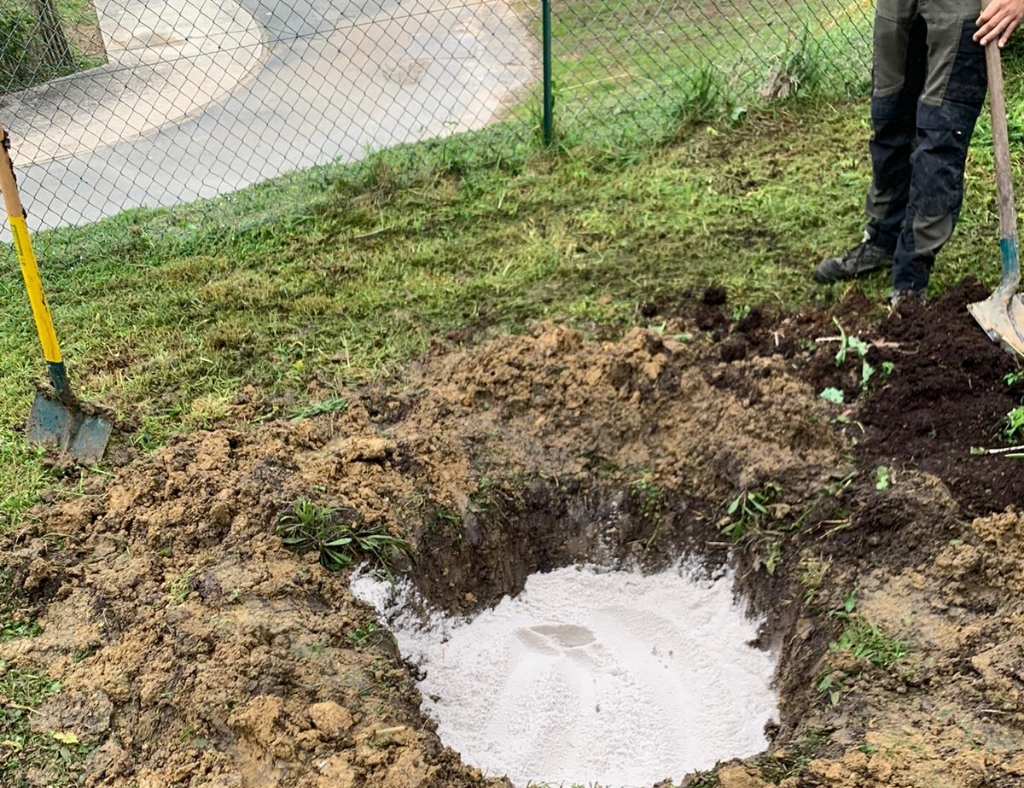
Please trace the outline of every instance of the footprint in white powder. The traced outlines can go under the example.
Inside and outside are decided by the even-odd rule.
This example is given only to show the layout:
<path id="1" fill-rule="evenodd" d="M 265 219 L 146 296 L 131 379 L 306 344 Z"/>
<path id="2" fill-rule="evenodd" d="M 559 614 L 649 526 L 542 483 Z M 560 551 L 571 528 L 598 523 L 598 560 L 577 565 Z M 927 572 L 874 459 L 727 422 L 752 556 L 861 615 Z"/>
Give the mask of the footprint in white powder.
<path id="1" fill-rule="evenodd" d="M 587 628 L 580 626 L 568 624 L 559 624 L 555 625 L 537 625 L 529 628 L 534 632 L 546 637 L 562 648 L 578 648 L 586 646 L 594 642 L 595 638 L 594 634 Z"/>
<path id="2" fill-rule="evenodd" d="M 516 629 L 515 634 L 522 644 L 531 652 L 538 655 L 552 657 L 565 657 L 576 664 L 591 666 L 595 665 L 594 655 L 589 653 L 596 640 L 594 635 L 588 628 L 567 624 L 544 624 Z"/>
<path id="3" fill-rule="evenodd" d="M 551 643 L 549 639 L 530 628 L 519 627 L 515 631 L 516 637 L 526 646 L 528 650 L 539 655 L 552 656 L 560 656 L 563 651 Z"/>

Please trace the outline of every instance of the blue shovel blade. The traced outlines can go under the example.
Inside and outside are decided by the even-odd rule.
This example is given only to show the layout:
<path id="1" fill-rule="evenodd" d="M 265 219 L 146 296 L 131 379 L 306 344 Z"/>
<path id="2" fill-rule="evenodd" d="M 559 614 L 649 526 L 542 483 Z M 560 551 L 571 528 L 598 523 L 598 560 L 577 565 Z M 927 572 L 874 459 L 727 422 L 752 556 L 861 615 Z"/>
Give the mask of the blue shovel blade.
<path id="1" fill-rule="evenodd" d="M 1000 282 L 994 292 L 985 301 L 969 304 L 967 309 L 992 340 L 1000 343 L 1005 350 L 1019 357 L 1024 355 L 1024 304 L 1016 291 L 1020 278 L 1020 270 L 1018 240 L 1015 234 L 1000 239 L 1002 274 Z"/>
<path id="2" fill-rule="evenodd" d="M 112 425 L 109 420 L 83 412 L 80 408 L 71 407 L 49 398 L 37 391 L 28 419 L 27 438 L 29 442 L 42 445 L 55 445 L 63 452 L 69 454 L 78 462 L 86 465 L 98 463 L 102 458 L 112 430 Z"/>
<path id="3" fill-rule="evenodd" d="M 1019 295 L 1009 293 L 998 288 L 987 300 L 968 305 L 968 310 L 993 341 L 999 342 L 1004 349 L 1019 357 L 1024 355 L 1024 306 Z"/>

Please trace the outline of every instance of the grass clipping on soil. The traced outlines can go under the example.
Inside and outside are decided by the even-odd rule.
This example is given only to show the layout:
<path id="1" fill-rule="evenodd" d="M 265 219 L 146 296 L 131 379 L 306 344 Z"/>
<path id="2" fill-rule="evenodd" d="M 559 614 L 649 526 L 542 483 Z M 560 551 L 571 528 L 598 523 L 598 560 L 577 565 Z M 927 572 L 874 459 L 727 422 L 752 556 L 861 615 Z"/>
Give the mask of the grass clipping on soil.
<path id="1" fill-rule="evenodd" d="M 737 492 L 771 489 L 770 519 L 791 524 L 810 507 L 854 508 L 859 492 L 831 411 L 780 352 L 723 362 L 719 350 L 636 329 L 616 343 L 588 343 L 575 331 L 545 324 L 526 336 L 505 337 L 469 351 L 429 359 L 413 370 L 404 386 L 347 393 L 348 409 L 304 420 L 194 433 L 120 469 L 116 479 L 38 509 L 4 545 L 5 568 L 22 594 L 20 611 L 42 634 L 0 642 L 4 670 L 35 671 L 61 684 L 26 723 L 37 738 L 74 735 L 85 786 L 432 787 L 489 784 L 439 743 L 390 638 L 377 629 L 371 610 L 351 597 L 345 573 L 325 572 L 314 552 L 298 557 L 285 548 L 274 524 L 298 500 L 358 513 L 361 522 L 410 540 L 418 558 L 413 577 L 432 601 L 453 610 L 472 609 L 520 589 L 528 573 L 574 561 L 656 560 L 724 548 L 716 523 Z M 770 753 L 749 766 L 751 780 L 810 774 L 829 785 L 868 786 L 888 774 L 905 786 L 979 785 L 1024 774 L 1024 764 L 1012 757 L 1019 731 L 1016 625 L 1023 611 L 1005 584 L 1017 582 L 1022 527 L 1016 514 L 968 529 L 939 481 L 907 472 L 898 483 L 903 519 L 886 532 L 849 520 L 837 530 L 812 519 L 772 537 L 778 560 L 772 577 L 747 555 L 744 586 L 775 629 L 782 661 L 779 676 L 781 725 Z M 887 668 L 826 646 L 840 637 L 832 611 L 859 585 L 857 615 L 903 637 L 910 653 Z M 44 768 L 17 768 L 25 756 L 8 748 L 3 752 L 14 787 L 57 784 Z M 886 586 L 890 558 L 935 535 L 954 540 L 947 550 L 898 559 L 897 585 Z M 884 598 L 905 586 L 921 606 Z M 837 696 L 816 689 L 825 671 Z M 928 524 L 913 518 L 921 511 L 936 515 Z M 907 713 L 923 722 L 908 730 Z"/>

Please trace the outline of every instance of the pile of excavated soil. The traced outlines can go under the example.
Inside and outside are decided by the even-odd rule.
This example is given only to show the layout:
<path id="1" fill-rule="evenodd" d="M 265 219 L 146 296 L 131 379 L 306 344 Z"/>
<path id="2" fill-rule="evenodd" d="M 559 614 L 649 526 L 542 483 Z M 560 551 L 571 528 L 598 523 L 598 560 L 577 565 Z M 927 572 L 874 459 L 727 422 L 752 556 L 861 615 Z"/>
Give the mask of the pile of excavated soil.
<path id="1" fill-rule="evenodd" d="M 93 750 L 81 776 L 85 786 L 222 788 L 237 786 L 413 788 L 492 785 L 442 744 L 390 636 L 376 629 L 374 611 L 351 596 L 347 577 L 286 550 L 274 526 L 294 502 L 308 499 L 411 540 L 417 558 L 408 575 L 429 602 L 454 614 L 476 611 L 522 589 L 528 575 L 579 562 L 658 569 L 688 554 L 715 568 L 733 559 L 739 584 L 767 622 L 759 642 L 778 654 L 779 726 L 767 753 L 719 771 L 722 786 L 1011 786 L 1024 781 L 1021 642 L 1024 523 L 1008 506 L 1018 505 L 1014 459 L 970 455 L 970 447 L 994 445 L 1005 406 L 1017 397 L 1001 380 L 1013 361 L 993 354 L 984 333 L 963 320 L 966 289 L 896 325 L 855 301 L 832 313 L 774 321 L 757 313 L 734 325 L 717 298 L 705 298 L 692 318 L 671 318 L 662 333 L 635 329 L 617 342 L 591 342 L 558 325 L 424 360 L 392 386 L 346 392 L 348 410 L 303 421 L 245 426 L 242 400 L 237 427 L 196 433 L 114 469 L 116 479 L 52 494 L 2 546 L 0 563 L 19 588 L 21 616 L 38 622 L 42 634 L 0 644 L 4 669 L 43 671 L 63 687 L 31 717 L 35 730 L 73 733 Z M 829 647 L 855 619 L 906 643 L 906 654 L 883 666 L 868 651 Z M 860 391 L 858 358 L 835 364 L 835 343 L 809 341 L 836 334 L 832 316 L 871 345 L 867 359 L 894 365 Z M 817 396 L 824 385 L 848 390 L 848 406 L 834 406 Z M 15 785 L 49 785 L 50 775 L 31 772 Z"/>

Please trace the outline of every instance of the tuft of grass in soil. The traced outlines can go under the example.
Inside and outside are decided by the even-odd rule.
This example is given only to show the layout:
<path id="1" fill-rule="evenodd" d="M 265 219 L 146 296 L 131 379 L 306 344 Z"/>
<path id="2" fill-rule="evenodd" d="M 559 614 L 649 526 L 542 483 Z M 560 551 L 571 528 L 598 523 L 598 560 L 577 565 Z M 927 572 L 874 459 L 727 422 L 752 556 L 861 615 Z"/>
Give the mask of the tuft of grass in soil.
<path id="1" fill-rule="evenodd" d="M 182 604 L 191 594 L 193 590 L 193 582 L 198 571 L 197 567 L 193 566 L 188 568 L 183 574 L 168 584 L 168 605 L 173 606 Z"/>
<path id="2" fill-rule="evenodd" d="M 771 753 L 755 757 L 763 777 L 775 784 L 779 784 L 786 780 L 798 779 L 802 776 L 808 765 L 830 739 L 830 731 L 823 729 L 813 729 L 791 745 L 786 751 L 775 750 Z"/>
<path id="3" fill-rule="evenodd" d="M 845 618 L 842 631 L 837 641 L 828 644 L 831 650 L 850 652 L 858 660 L 865 660 L 884 668 L 889 668 L 908 653 L 907 644 L 888 634 L 875 625 L 861 617 L 852 615 Z"/>
<path id="4" fill-rule="evenodd" d="M 289 413 L 290 421 L 300 421 L 322 415 L 332 413 L 340 413 L 345 412 L 348 408 L 348 400 L 343 397 L 333 397 L 310 403 L 307 405 L 294 407 Z"/>
<path id="5" fill-rule="evenodd" d="M 878 627 L 861 616 L 856 610 L 858 589 L 854 588 L 845 598 L 842 607 L 831 612 L 830 616 L 840 622 L 842 628 L 838 639 L 829 644 L 830 650 L 850 652 L 857 660 L 865 660 L 883 668 L 890 668 L 908 653 L 907 644 L 887 634 Z"/>
<path id="6" fill-rule="evenodd" d="M 867 663 L 888 671 L 910 652 L 906 643 L 888 634 L 875 624 L 866 619 L 857 611 L 858 599 L 858 589 L 854 588 L 844 599 L 841 607 L 831 611 L 828 615 L 840 624 L 839 636 L 827 646 L 831 652 L 843 652 L 851 655 L 863 668 Z M 850 675 L 847 669 L 840 669 L 831 664 L 827 664 L 816 679 L 816 690 L 828 699 L 830 705 L 837 706 L 848 688 Z"/>
<path id="7" fill-rule="evenodd" d="M 61 683 L 43 675 L 18 669 L 0 661 L 0 784 L 10 788 L 26 788 L 40 784 L 40 778 L 52 788 L 78 785 L 81 763 L 92 750 L 92 746 L 78 743 L 73 736 L 49 733 L 37 733 L 30 730 L 30 717 L 41 703 L 61 689 Z"/>
<path id="8" fill-rule="evenodd" d="M 10 571 L 5 567 L 0 565 L 0 643 L 20 637 L 37 635 L 41 630 L 30 610 L 21 606 Z"/>

